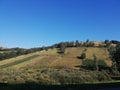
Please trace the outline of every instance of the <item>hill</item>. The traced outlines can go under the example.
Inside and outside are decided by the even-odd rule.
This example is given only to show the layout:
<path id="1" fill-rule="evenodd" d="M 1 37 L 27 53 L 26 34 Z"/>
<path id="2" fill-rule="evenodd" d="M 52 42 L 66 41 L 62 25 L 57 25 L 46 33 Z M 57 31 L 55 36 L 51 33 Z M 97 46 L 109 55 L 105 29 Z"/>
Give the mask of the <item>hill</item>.
<path id="1" fill-rule="evenodd" d="M 8 50 L 11 52 L 9 56 L 14 55 L 8 59 L 2 59 L 0 62 L 0 83 L 7 83 L 11 84 L 12 83 L 16 84 L 16 83 L 20 84 L 20 83 L 24 84 L 24 83 L 28 84 L 29 83 L 49 85 L 73 84 L 88 83 L 104 82 L 108 82 L 116 79 L 119 80 L 119 73 L 112 73 L 112 67 L 111 69 L 112 64 L 112 60 L 110 58 L 110 53 L 108 50 L 111 46 L 115 46 L 116 44 L 111 43 L 107 41 L 105 42 L 95 42 L 91 41 L 81 42 L 75 41 L 77 42 L 63 42 L 47 47 L 36 48 L 28 49 L 19 48 L 5 49 L 1 50 L 1 51 L 5 52 L 0 54 L 5 57 L 4 53 L 9 53 Z M 99 67 L 99 69 L 95 69 L 95 65 Z M 61 52 L 62 49 L 65 49 L 64 52 Z M 81 57 L 84 53 L 85 56 L 81 58 Z"/>
<path id="2" fill-rule="evenodd" d="M 31 67 L 33 68 L 46 67 L 63 68 L 78 68 L 77 66 L 83 65 L 82 64 L 82 59 L 76 58 L 81 55 L 86 48 L 85 54 L 86 52 L 86 59 L 93 59 L 93 54 L 95 54 L 98 60 L 103 60 L 108 64 L 106 65 L 111 66 L 112 63 L 109 57 L 109 51 L 108 53 L 107 48 L 90 47 L 73 47 L 71 48 L 67 48 L 65 54 L 63 55 L 59 54 L 57 49 L 56 48 L 54 49 L 49 49 L 46 51 L 47 50 L 40 51 L 33 53 L 25 55 L 22 55 L 14 58 L 8 59 L 1 61 L 0 62 L 0 68 L 18 68 Z"/>

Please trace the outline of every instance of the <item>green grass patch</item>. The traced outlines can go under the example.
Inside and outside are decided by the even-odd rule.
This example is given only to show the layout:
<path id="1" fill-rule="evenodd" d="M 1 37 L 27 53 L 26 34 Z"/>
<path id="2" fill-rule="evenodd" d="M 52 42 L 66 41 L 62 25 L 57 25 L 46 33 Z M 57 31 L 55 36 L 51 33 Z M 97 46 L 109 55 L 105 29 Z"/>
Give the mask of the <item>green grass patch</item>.
<path id="1" fill-rule="evenodd" d="M 22 59 L 19 60 L 14 62 L 3 65 L 0 66 L 0 69 L 9 67 L 15 65 L 28 61 L 33 59 L 39 56 L 40 55 L 35 55 Z"/>

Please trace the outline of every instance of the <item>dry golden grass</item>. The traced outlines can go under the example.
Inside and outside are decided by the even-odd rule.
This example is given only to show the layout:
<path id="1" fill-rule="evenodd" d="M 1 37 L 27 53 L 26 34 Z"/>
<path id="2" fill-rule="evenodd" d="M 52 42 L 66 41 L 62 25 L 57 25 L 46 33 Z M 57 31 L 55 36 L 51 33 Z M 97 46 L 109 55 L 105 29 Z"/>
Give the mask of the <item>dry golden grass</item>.
<path id="1" fill-rule="evenodd" d="M 12 68 L 15 69 L 13 68 L 17 69 L 29 66 L 34 66 L 37 60 L 42 59 L 40 58 L 44 58 L 40 56 L 31 60 L 26 61 L 22 63 L 18 64 L 15 65 L 10 67 L 11 68 Z"/>
<path id="2" fill-rule="evenodd" d="M 94 53 L 99 61 L 99 59 L 101 60 L 105 60 L 106 63 L 108 63 L 106 64 L 110 66 L 111 65 L 111 61 L 109 57 L 109 53 L 106 48 L 89 47 L 88 48 L 80 47 L 79 47 L 77 48 L 67 48 L 65 54 L 63 55 L 57 53 L 57 49 L 50 49 L 47 51 L 42 51 L 34 53 L 28 54 L 29 55 L 24 55 L 14 58 L 8 59 L 1 61 L 0 60 L 0 65 L 2 65 L 17 61 L 21 59 L 22 59 L 35 55 L 39 55 L 38 57 L 34 58 L 31 60 L 25 61 L 27 62 L 20 63 L 16 65 L 9 67 L 7 68 L 12 68 L 17 69 L 25 67 L 34 67 L 38 68 L 43 67 L 59 67 L 74 68 L 78 68 L 75 66 L 79 66 L 82 65 L 82 60 L 78 59 L 77 57 L 81 55 L 83 52 L 84 51 L 86 54 L 86 58 L 89 59 L 93 59 L 93 55 Z M 86 48 L 86 51 L 83 50 L 85 50 Z"/>
<path id="3" fill-rule="evenodd" d="M 105 60 L 105 61 L 109 67 L 110 66 L 111 66 L 112 63 L 109 57 L 109 53 L 107 49 L 105 48 L 98 48 L 91 47 L 87 48 L 86 54 L 86 58 L 91 59 L 93 59 L 93 54 L 95 54 L 98 60 Z"/>
<path id="4" fill-rule="evenodd" d="M 14 58 L 8 59 L 1 61 L 0 60 L 0 65 L 2 65 L 10 63 L 21 60 L 22 59 L 35 55 L 39 54 L 38 53 L 38 52 L 29 54 L 26 55 L 22 55 Z"/>

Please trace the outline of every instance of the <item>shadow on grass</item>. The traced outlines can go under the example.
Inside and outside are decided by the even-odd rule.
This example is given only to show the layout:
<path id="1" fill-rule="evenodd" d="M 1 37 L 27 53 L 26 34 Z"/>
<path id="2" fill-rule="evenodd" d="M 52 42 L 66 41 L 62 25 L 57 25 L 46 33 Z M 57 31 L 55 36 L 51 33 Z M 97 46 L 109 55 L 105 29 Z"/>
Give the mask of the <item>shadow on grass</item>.
<path id="1" fill-rule="evenodd" d="M 80 56 L 77 56 L 78 59 L 82 59 L 83 61 L 84 58 Z"/>
<path id="2" fill-rule="evenodd" d="M 119 88 L 116 90 L 120 90 L 120 83 L 118 82 L 114 82 L 116 83 L 101 83 L 97 84 L 99 83 L 95 84 L 80 84 L 76 85 L 78 84 L 74 85 L 42 85 L 34 83 L 19 84 L 7 84 L 1 83 L 0 86 L 0 90 L 99 90 L 97 89 L 102 90 L 107 90 L 111 88 Z"/>
<path id="3" fill-rule="evenodd" d="M 64 54 L 64 52 L 59 51 L 56 53 L 60 54 Z"/>
<path id="4" fill-rule="evenodd" d="M 86 66 L 82 65 L 80 66 L 76 66 L 74 67 L 81 68 L 87 70 L 95 70 L 95 67 L 91 65 L 90 66 Z M 112 72 L 111 68 L 102 66 L 100 65 L 98 65 L 99 71 L 105 70 L 111 72 Z"/>

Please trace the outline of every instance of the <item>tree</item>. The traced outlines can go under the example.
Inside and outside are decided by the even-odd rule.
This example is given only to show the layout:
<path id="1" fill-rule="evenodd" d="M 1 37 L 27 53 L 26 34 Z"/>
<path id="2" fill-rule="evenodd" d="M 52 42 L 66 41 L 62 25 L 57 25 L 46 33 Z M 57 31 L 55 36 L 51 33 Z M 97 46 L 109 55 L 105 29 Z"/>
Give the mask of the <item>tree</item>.
<path id="1" fill-rule="evenodd" d="M 60 53 L 64 54 L 65 52 L 66 47 L 65 43 L 60 43 L 60 50 L 59 48 L 60 52 Z"/>
<path id="2" fill-rule="evenodd" d="M 109 41 L 114 44 L 120 44 L 120 41 L 114 40 Z"/>
<path id="3" fill-rule="evenodd" d="M 26 54 L 32 53 L 32 51 L 33 50 L 29 49 L 25 51 L 25 55 Z"/>
<path id="4" fill-rule="evenodd" d="M 18 49 L 16 53 L 18 54 L 16 55 L 21 55 L 25 54 L 26 50 L 24 49 Z"/>
<path id="5" fill-rule="evenodd" d="M 111 46 L 111 42 L 109 40 L 105 40 L 104 43 L 105 43 L 105 47 L 109 48 Z"/>
<path id="6" fill-rule="evenodd" d="M 93 41 L 85 40 L 87 41 L 83 43 L 83 46 L 88 47 L 94 47 L 94 45 L 95 45 Z"/>
<path id="7" fill-rule="evenodd" d="M 93 54 L 93 59 L 95 68 L 94 69 L 98 71 L 99 69 L 97 61 L 97 58 L 95 54 Z"/>
<path id="8" fill-rule="evenodd" d="M 90 70 L 99 70 L 100 71 L 104 69 L 104 70 L 108 69 L 107 66 L 106 62 L 103 60 L 97 60 L 96 56 L 94 56 L 94 59 L 87 59 L 83 61 L 82 62 L 85 67 L 82 67 Z"/>
<path id="9" fill-rule="evenodd" d="M 5 54 L 4 53 L 0 53 L 0 60 L 6 59 L 5 58 Z"/>
<path id="10" fill-rule="evenodd" d="M 86 41 L 86 42 L 83 43 L 83 46 L 88 47 L 89 42 L 90 42 L 88 38 Z"/>
<path id="11" fill-rule="evenodd" d="M 111 47 L 109 50 L 111 58 L 113 62 L 113 70 L 118 71 L 116 70 L 120 69 L 120 44 L 119 44 L 115 47 Z"/>
<path id="12" fill-rule="evenodd" d="M 84 60 L 86 57 L 86 53 L 82 52 L 84 53 L 80 54 L 82 55 L 77 58 L 82 59 Z"/>
<path id="13" fill-rule="evenodd" d="M 94 47 L 95 44 L 93 43 L 95 42 L 89 41 L 86 46 L 89 47 Z"/>
<path id="14" fill-rule="evenodd" d="M 105 44 L 111 42 L 109 40 L 105 40 L 104 42 Z"/>
<path id="15" fill-rule="evenodd" d="M 89 43 L 89 39 L 88 40 L 87 38 L 86 43 Z"/>
<path id="16" fill-rule="evenodd" d="M 72 41 L 68 43 L 67 47 L 74 47 L 74 41 Z"/>
<path id="17" fill-rule="evenodd" d="M 81 46 L 79 45 L 79 41 L 77 40 L 76 40 L 75 45 L 77 47 Z"/>

